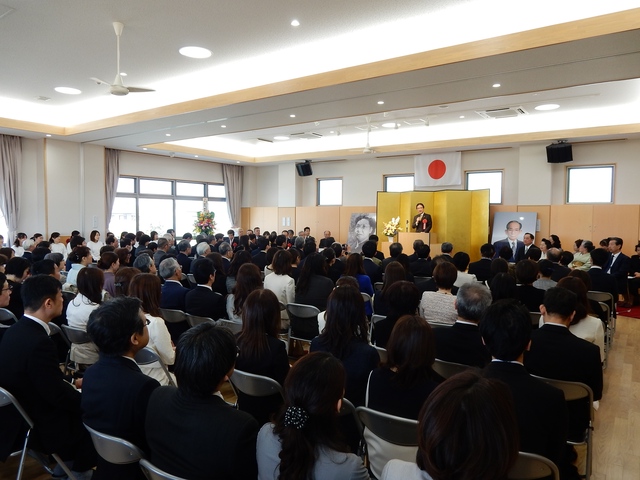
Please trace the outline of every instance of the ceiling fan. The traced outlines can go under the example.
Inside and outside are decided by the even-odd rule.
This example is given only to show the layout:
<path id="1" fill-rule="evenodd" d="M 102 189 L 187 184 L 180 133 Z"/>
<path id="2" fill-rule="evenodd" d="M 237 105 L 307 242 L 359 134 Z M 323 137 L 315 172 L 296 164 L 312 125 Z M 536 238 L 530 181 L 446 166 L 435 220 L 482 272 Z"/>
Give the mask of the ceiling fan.
<path id="1" fill-rule="evenodd" d="M 365 117 L 367 126 L 366 137 L 366 144 L 364 148 L 365 149 L 359 150 L 361 149 L 352 149 L 349 151 L 359 151 L 364 154 L 368 154 L 375 153 L 375 151 L 370 145 L 370 135 L 372 127 L 371 124 L 371 116 L 367 116 Z"/>
<path id="2" fill-rule="evenodd" d="M 110 83 L 95 77 L 91 77 L 91 79 L 100 85 L 105 85 L 109 87 L 109 90 L 112 95 L 123 96 L 132 93 L 152 92 L 156 90 L 146 88 L 126 86 L 123 85 L 122 77 L 120 71 L 120 39 L 124 26 L 121 22 L 113 22 L 113 26 L 116 34 L 117 58 L 117 66 L 116 75 L 113 83 Z"/>

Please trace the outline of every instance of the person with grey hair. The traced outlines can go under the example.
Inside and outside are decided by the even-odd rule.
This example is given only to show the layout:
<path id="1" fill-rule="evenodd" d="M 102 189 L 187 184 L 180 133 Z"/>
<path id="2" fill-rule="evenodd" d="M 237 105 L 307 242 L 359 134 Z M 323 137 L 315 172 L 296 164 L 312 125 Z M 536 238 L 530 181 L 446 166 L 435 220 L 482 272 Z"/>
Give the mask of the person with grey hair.
<path id="1" fill-rule="evenodd" d="M 157 249 L 153 257 L 154 262 L 157 268 L 158 267 L 162 259 L 169 251 L 170 245 L 166 238 L 163 237 L 158 240 L 157 245 Z"/>
<path id="2" fill-rule="evenodd" d="M 458 317 L 454 325 L 450 327 L 433 328 L 436 346 L 436 357 L 442 360 L 474 366 L 482 368 L 491 361 L 491 356 L 482 341 L 478 326 L 480 320 L 492 301 L 491 291 L 485 286 L 478 283 L 465 283 L 459 288 L 455 302 Z"/>
<path id="3" fill-rule="evenodd" d="M 198 257 L 202 257 L 207 255 L 212 252 L 210 246 L 206 241 L 202 241 L 197 244 L 196 249 L 196 253 Z"/>
<path id="4" fill-rule="evenodd" d="M 302 251 L 303 248 L 305 243 L 305 237 L 300 235 L 296 237 L 294 244 L 295 248 L 299 250 L 300 251 Z"/>
<path id="5" fill-rule="evenodd" d="M 165 258 L 160 264 L 159 271 L 160 276 L 166 280 L 162 286 L 160 308 L 186 311 L 186 295 L 189 290 L 180 283 L 182 276 L 182 268 L 174 257 Z M 185 332 L 189 327 L 186 321 L 177 323 L 166 323 L 174 344 L 176 344 L 181 334 Z"/>
<path id="6" fill-rule="evenodd" d="M 140 253 L 136 258 L 133 264 L 133 267 L 139 269 L 141 273 L 150 273 L 155 275 L 158 271 L 152 259 L 149 254 L 145 253 Z"/>
<path id="7" fill-rule="evenodd" d="M 177 246 L 178 254 L 176 259 L 182 268 L 183 272 L 188 273 L 190 272 L 192 260 L 189 256 L 191 255 L 191 245 L 189 239 L 184 239 L 179 242 Z"/>
<path id="8" fill-rule="evenodd" d="M 233 248 L 229 243 L 223 242 L 219 245 L 218 252 L 222 256 L 223 262 L 223 266 L 225 275 L 229 271 L 229 267 L 233 256 Z"/>
<path id="9" fill-rule="evenodd" d="M 451 258 L 451 254 L 454 248 L 452 243 L 448 242 L 443 242 L 441 246 L 441 251 L 442 255 L 446 255 L 450 259 Z"/>

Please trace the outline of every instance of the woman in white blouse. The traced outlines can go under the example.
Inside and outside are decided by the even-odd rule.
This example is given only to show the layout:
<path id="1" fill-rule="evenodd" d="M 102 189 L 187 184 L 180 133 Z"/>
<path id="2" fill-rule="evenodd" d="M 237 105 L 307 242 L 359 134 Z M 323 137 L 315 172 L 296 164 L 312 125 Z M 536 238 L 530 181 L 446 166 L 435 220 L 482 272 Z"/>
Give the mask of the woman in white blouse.
<path id="1" fill-rule="evenodd" d="M 90 240 L 87 244 L 87 247 L 91 250 L 92 258 L 93 256 L 93 261 L 97 262 L 100 257 L 100 249 L 105 245 L 100 239 L 100 232 L 94 229 L 90 234 Z"/>
<path id="2" fill-rule="evenodd" d="M 264 288 L 272 291 L 281 303 L 286 306 L 289 303 L 293 303 L 295 298 L 295 283 L 293 278 L 289 274 L 291 270 L 292 257 L 287 250 L 278 250 L 274 256 L 272 264 L 273 273 L 264 277 Z M 282 311 L 282 318 L 289 320 L 286 311 Z"/>
<path id="3" fill-rule="evenodd" d="M 75 298 L 69 303 L 66 313 L 68 324 L 69 326 L 81 329 L 86 331 L 86 326 L 90 315 L 102 302 L 102 292 L 104 280 L 104 275 L 101 269 L 93 268 L 90 269 L 84 268 L 77 273 L 77 282 L 78 292 Z M 97 362 L 98 358 L 98 351 L 96 346 L 92 343 L 86 343 L 82 344 L 72 344 L 71 349 L 71 360 L 78 363 L 83 364 L 90 365 Z"/>
<path id="4" fill-rule="evenodd" d="M 79 246 L 74 248 L 69 257 L 71 264 L 71 268 L 67 275 L 67 284 L 64 285 L 76 286 L 76 281 L 79 271 L 92 263 L 92 256 L 88 247 L 84 246 Z"/>
<path id="5" fill-rule="evenodd" d="M 67 249 L 64 243 L 61 242 L 61 237 L 59 232 L 53 232 L 51 235 L 49 240 L 51 252 L 54 253 L 59 253 L 63 255 L 63 259 L 66 260 L 67 254 Z"/>
<path id="6" fill-rule="evenodd" d="M 149 336 L 149 341 L 147 347 L 152 348 L 158 355 L 165 365 L 173 365 L 175 358 L 175 347 L 171 341 L 171 337 L 166 326 L 165 322 L 161 316 L 160 308 L 161 286 L 160 280 L 158 276 L 150 273 L 141 273 L 133 277 L 128 289 L 129 296 L 139 298 L 142 304 L 141 306 L 146 318 L 150 322 L 148 326 Z M 156 379 L 162 385 L 169 385 L 169 379 L 159 363 L 157 362 L 149 365 L 141 365 L 140 368 L 142 372 L 151 377 Z"/>

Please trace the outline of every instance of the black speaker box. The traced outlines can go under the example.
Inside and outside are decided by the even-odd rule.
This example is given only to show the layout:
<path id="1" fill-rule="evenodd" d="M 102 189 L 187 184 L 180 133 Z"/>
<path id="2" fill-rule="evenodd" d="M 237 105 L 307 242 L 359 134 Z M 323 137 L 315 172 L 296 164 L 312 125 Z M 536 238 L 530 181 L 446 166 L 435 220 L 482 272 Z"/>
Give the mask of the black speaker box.
<path id="1" fill-rule="evenodd" d="M 573 161 L 572 152 L 572 148 L 571 144 L 565 143 L 561 143 L 557 144 L 552 144 L 547 146 L 546 149 L 547 159 L 548 163 L 565 163 Z"/>
<path id="2" fill-rule="evenodd" d="M 312 168 L 310 162 L 306 162 L 302 163 L 297 163 L 296 166 L 297 174 L 302 177 L 307 176 L 311 176 L 312 174 Z"/>

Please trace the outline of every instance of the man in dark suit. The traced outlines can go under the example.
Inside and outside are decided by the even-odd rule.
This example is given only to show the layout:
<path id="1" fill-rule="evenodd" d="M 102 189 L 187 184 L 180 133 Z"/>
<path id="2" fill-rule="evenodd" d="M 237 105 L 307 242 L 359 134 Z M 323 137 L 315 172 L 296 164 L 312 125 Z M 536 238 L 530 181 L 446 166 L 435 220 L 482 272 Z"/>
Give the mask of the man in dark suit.
<path id="1" fill-rule="evenodd" d="M 136 297 L 119 297 L 102 304 L 91 313 L 87 327 L 87 332 L 100 351 L 100 359 L 84 373 L 82 399 L 83 422 L 90 427 L 100 432 L 128 440 L 146 452 L 147 446 L 144 426 L 148 403 L 152 392 L 160 386 L 158 381 L 142 373 L 134 359 L 136 353 L 148 344 L 149 336 L 146 319 L 140 307 L 141 303 Z M 114 465 L 101 458 L 93 480 L 108 479 L 145 479 L 137 464 Z"/>
<path id="2" fill-rule="evenodd" d="M 523 237 L 523 245 L 517 249 L 515 260 L 516 263 L 523 259 L 528 258 L 527 255 L 530 250 L 541 250 L 534 243 L 535 237 L 532 233 L 526 232 Z"/>
<path id="3" fill-rule="evenodd" d="M 432 262 L 428 258 L 430 254 L 430 246 L 424 243 L 420 246 L 419 246 L 416 252 L 417 256 L 417 260 L 410 264 L 410 270 L 412 275 L 420 277 L 428 277 L 432 276 Z"/>
<path id="4" fill-rule="evenodd" d="M 520 261 L 516 264 L 515 271 L 518 283 L 516 298 L 526 307 L 529 312 L 539 312 L 539 307 L 543 302 L 545 290 L 534 287 L 533 284 L 536 280 L 538 276 L 539 270 L 538 264 L 532 260 L 525 259 Z"/>
<path id="5" fill-rule="evenodd" d="M 331 232 L 329 230 L 325 230 L 323 233 L 323 237 L 320 241 L 319 244 L 319 248 L 327 248 L 331 246 L 335 241 L 334 237 L 331 236 Z"/>
<path id="6" fill-rule="evenodd" d="M 630 257 L 621 252 L 623 241 L 620 237 L 610 237 L 609 244 L 609 250 L 611 254 L 608 261 L 603 268 L 604 271 L 611 275 L 616 279 L 617 287 L 617 291 L 623 295 L 624 301 L 619 305 L 624 308 L 630 308 L 632 305 L 629 299 L 627 283 L 631 265 Z"/>
<path id="7" fill-rule="evenodd" d="M 489 306 L 480 324 L 480 332 L 485 343 L 493 358 L 492 362 L 484 368 L 484 376 L 497 379 L 506 383 L 513 395 L 520 436 L 520 450 L 541 455 L 553 461 L 560 469 L 563 480 L 571 478 L 579 478 L 575 467 L 569 462 L 566 447 L 568 412 L 562 391 L 531 376 L 523 365 L 524 352 L 528 349 L 531 343 L 531 323 L 528 311 L 515 300 L 510 299 L 499 301 Z"/>
<path id="8" fill-rule="evenodd" d="M 182 240 L 177 244 L 178 254 L 176 258 L 181 267 L 183 272 L 188 273 L 190 272 L 192 259 L 188 257 L 191 255 L 191 246 L 188 240 Z"/>
<path id="9" fill-rule="evenodd" d="M 481 258 L 479 261 L 470 263 L 468 269 L 468 273 L 475 275 L 477 280 L 481 282 L 489 280 L 491 271 L 491 262 L 495 254 L 495 248 L 489 243 L 485 243 L 480 247 Z"/>
<path id="10" fill-rule="evenodd" d="M 49 337 L 49 322 L 61 314 L 63 303 L 60 282 L 52 276 L 38 275 L 26 279 L 22 286 L 22 297 L 24 305 L 24 316 L 6 332 L 0 345 L 0 386 L 13 394 L 35 423 L 30 439 L 35 448 L 46 453 L 58 453 L 65 463 L 69 462 L 71 470 L 78 473 L 77 478 L 90 478 L 90 469 L 95 465 L 96 455 L 90 438 L 81 421 L 81 395 L 71 384 L 66 382 L 59 367 L 55 345 Z M 0 451 L 9 453 L 23 425 L 21 418 L 8 409 L 2 409 L 0 420 Z M 82 381 L 77 379 L 76 386 L 81 387 Z"/>
<path id="11" fill-rule="evenodd" d="M 602 398 L 603 384 L 603 374 L 599 347 L 572 334 L 568 328 L 574 316 L 578 296 L 566 289 L 554 287 L 546 291 L 541 311 L 545 324 L 533 333 L 530 350 L 525 353 L 525 366 L 531 374 L 554 379 L 584 383 L 592 389 L 594 401 Z M 572 438 L 584 431 L 589 415 L 585 401 L 570 405 L 570 424 L 569 437 Z"/>
<path id="12" fill-rule="evenodd" d="M 262 236 L 258 238 L 258 248 L 257 252 L 253 254 L 252 262 L 257 265 L 261 272 L 263 272 L 266 265 L 267 265 L 266 256 L 266 250 L 268 246 L 268 239 Z"/>
<path id="13" fill-rule="evenodd" d="M 410 263 L 411 263 L 415 262 L 418 258 L 417 252 L 422 245 L 424 245 L 424 241 L 420 239 L 416 239 L 415 241 L 414 239 L 413 245 L 412 245 L 414 253 L 408 256 L 408 259 Z"/>
<path id="14" fill-rule="evenodd" d="M 228 479 L 248 479 L 257 477 L 256 450 L 256 439 L 259 426 L 253 417 L 228 405 L 219 394 L 220 386 L 232 375 L 237 353 L 236 343 L 233 334 L 227 329 L 204 323 L 190 329 L 180 340 L 177 347 L 175 370 L 179 388 L 167 386 L 156 389 L 150 398 L 146 420 L 146 433 L 150 451 L 150 461 L 165 472 L 184 478 L 203 478 L 203 472 L 215 472 L 217 477 Z"/>
<path id="15" fill-rule="evenodd" d="M 182 276 L 182 269 L 175 258 L 170 257 L 161 262 L 159 268 L 159 275 L 166 280 L 161 289 L 161 295 L 160 306 L 161 308 L 185 311 L 186 307 L 185 301 L 186 295 L 189 290 L 180 283 Z M 186 331 L 189 327 L 186 321 L 176 323 L 167 322 L 167 327 L 170 333 L 173 343 L 177 343 L 179 336 Z"/>
<path id="16" fill-rule="evenodd" d="M 382 268 L 378 264 L 374 262 L 373 257 L 375 255 L 377 248 L 376 243 L 372 241 L 367 241 L 362 244 L 363 264 L 365 272 L 369 277 L 372 285 L 376 283 L 382 281 Z"/>
<path id="17" fill-rule="evenodd" d="M 215 280 L 215 268 L 213 262 L 206 258 L 202 258 L 195 261 L 193 265 L 193 274 L 197 284 L 196 288 L 192 289 L 187 293 L 185 298 L 186 312 L 193 315 L 211 318 L 215 320 L 227 317 L 225 300 L 223 296 L 213 291 L 212 286 Z"/>
<path id="18" fill-rule="evenodd" d="M 432 228 L 432 219 L 430 214 L 424 213 L 424 205 L 421 203 L 417 203 L 415 207 L 418 213 L 413 218 L 412 227 L 416 232 L 420 232 L 429 233 Z"/>
<path id="19" fill-rule="evenodd" d="M 588 271 L 592 285 L 592 290 L 612 293 L 614 305 L 610 305 L 610 307 L 614 313 L 616 312 L 615 305 L 618 299 L 618 289 L 616 279 L 611 275 L 606 272 L 603 268 L 608 262 L 609 252 L 602 248 L 598 248 L 591 251 L 592 266 Z"/>
<path id="20" fill-rule="evenodd" d="M 238 239 L 235 235 L 235 233 L 233 229 L 229 229 L 227 232 L 227 237 L 223 237 L 223 242 L 229 243 L 231 246 L 234 251 L 236 249 L 239 244 Z"/>
<path id="21" fill-rule="evenodd" d="M 560 263 L 561 255 L 562 251 L 557 248 L 552 248 L 547 251 L 547 258 L 553 265 L 553 272 L 551 276 L 552 280 L 557 282 L 568 275 L 571 270 L 565 266 Z"/>
<path id="22" fill-rule="evenodd" d="M 219 246 L 219 252 L 222 257 L 222 261 L 223 269 L 225 274 L 229 271 L 230 264 L 234 254 L 231 245 L 225 242 Z"/>
<path id="23" fill-rule="evenodd" d="M 511 262 L 515 262 L 515 257 L 518 249 L 525 246 L 521 240 L 518 240 L 523 225 L 518 220 L 512 220 L 507 223 L 505 232 L 507 236 L 505 240 L 500 240 L 494 243 L 494 249 L 496 253 L 496 258 L 498 253 L 503 246 L 508 246 L 512 252 L 512 257 L 507 261 Z"/>
<path id="24" fill-rule="evenodd" d="M 397 257 L 403 252 L 403 245 L 397 242 L 395 242 L 390 244 L 389 249 L 389 254 L 391 255 L 383 260 L 381 265 L 383 272 L 387 265 L 393 261 L 397 261 Z"/>
<path id="25" fill-rule="evenodd" d="M 433 328 L 436 347 L 436 358 L 443 360 L 483 368 L 491 359 L 489 353 L 482 341 L 478 327 L 478 323 L 489 306 L 492 300 L 491 293 L 487 287 L 476 283 L 465 283 L 458 290 L 455 304 L 458 315 L 456 323 L 450 327 Z"/>

